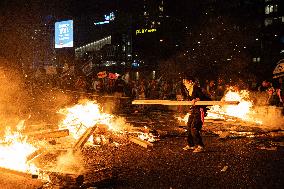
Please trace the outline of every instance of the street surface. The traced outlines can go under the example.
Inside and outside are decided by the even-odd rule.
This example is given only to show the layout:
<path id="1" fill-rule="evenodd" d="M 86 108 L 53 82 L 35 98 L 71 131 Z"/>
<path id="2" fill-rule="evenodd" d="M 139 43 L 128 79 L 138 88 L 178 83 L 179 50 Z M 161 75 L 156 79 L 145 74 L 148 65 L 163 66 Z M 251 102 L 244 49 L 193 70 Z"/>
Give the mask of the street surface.
<path id="1" fill-rule="evenodd" d="M 112 179 L 97 183 L 86 183 L 83 188 L 93 187 L 110 189 L 115 188 L 121 189 L 130 188 L 176 189 L 191 188 L 279 188 L 283 188 L 284 184 L 284 143 L 283 130 L 279 130 L 263 131 L 257 127 L 231 126 L 222 122 L 205 124 L 202 133 L 204 141 L 206 147 L 206 151 L 201 153 L 194 153 L 191 151 L 185 151 L 182 149 L 186 144 L 186 134 L 184 128 L 179 125 L 174 117 L 174 112 L 161 109 L 151 110 L 147 108 L 147 111 L 133 110 L 129 110 L 118 115 L 125 117 L 127 122 L 131 123 L 134 127 L 142 127 L 146 126 L 150 129 L 155 129 L 161 131 L 166 131 L 168 134 L 161 136 L 153 143 L 153 147 L 145 148 L 131 142 L 112 149 L 112 157 L 107 159 L 112 159 L 113 173 Z M 38 188 L 41 186 L 36 179 L 24 179 L 8 174 L 0 174 L 0 182 L 1 188 Z M 50 188 L 47 185 L 42 188 Z M 235 131 L 233 134 L 228 131 Z M 106 153 L 108 157 L 110 153 Z"/>

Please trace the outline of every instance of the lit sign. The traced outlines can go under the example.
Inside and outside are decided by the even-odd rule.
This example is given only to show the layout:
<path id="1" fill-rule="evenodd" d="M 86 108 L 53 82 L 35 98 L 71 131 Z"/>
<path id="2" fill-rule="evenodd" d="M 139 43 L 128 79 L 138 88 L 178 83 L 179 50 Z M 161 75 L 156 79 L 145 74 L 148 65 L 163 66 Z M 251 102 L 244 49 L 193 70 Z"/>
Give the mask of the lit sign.
<path id="1" fill-rule="evenodd" d="M 158 30 L 156 29 L 140 29 L 136 30 L 136 35 L 146 33 L 150 33 L 155 32 Z"/>
<path id="2" fill-rule="evenodd" d="M 67 20 L 69 21 L 65 21 L 57 22 L 55 24 L 55 48 L 73 47 L 73 20 Z"/>
<path id="3" fill-rule="evenodd" d="M 114 13 L 112 12 L 108 15 L 104 15 L 105 20 L 108 21 L 113 21 L 115 17 Z"/>
<path id="4" fill-rule="evenodd" d="M 105 15 L 104 16 L 104 21 L 93 23 L 96 25 L 101 25 L 110 23 L 111 20 L 112 22 L 115 18 L 115 16 L 113 12 L 109 13 L 111 14 Z"/>
<path id="5" fill-rule="evenodd" d="M 98 25 L 108 24 L 110 22 L 108 21 L 102 21 L 104 22 L 99 22 L 93 24 Z"/>

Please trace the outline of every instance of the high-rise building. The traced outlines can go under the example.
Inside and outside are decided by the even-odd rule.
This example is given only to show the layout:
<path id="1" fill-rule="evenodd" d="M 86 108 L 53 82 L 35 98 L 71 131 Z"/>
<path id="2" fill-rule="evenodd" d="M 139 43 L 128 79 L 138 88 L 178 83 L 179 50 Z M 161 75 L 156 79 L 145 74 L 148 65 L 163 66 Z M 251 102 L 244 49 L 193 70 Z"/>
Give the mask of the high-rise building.
<path id="1" fill-rule="evenodd" d="M 280 0 L 264 0 L 263 13 L 263 31 L 262 29 L 263 37 L 262 41 L 263 43 L 263 56 L 264 60 L 268 63 L 270 62 L 274 66 L 279 60 L 284 58 L 284 2 Z"/>

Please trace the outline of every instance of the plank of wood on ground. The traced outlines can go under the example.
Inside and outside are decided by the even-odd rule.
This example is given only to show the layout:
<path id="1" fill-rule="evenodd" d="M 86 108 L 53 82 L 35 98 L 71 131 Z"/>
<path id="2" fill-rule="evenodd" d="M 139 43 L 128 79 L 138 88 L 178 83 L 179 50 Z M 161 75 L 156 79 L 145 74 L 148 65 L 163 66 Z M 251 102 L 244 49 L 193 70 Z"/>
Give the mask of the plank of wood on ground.
<path id="1" fill-rule="evenodd" d="M 239 101 L 198 101 L 194 103 L 191 101 L 182 101 L 164 100 L 136 100 L 132 101 L 132 104 L 143 105 L 141 104 L 148 105 L 166 105 L 173 106 L 190 105 L 188 106 L 197 105 L 204 105 L 208 106 L 217 105 L 235 105 L 239 104 Z"/>
<path id="2" fill-rule="evenodd" d="M 153 147 L 153 144 L 149 142 L 136 137 L 131 137 L 133 136 L 129 137 L 129 140 L 134 143 L 139 145 L 145 148 Z"/>
<path id="3" fill-rule="evenodd" d="M 36 174 L 29 173 L 20 171 L 7 168 L 1 167 L 0 168 L 0 172 L 4 173 L 8 173 L 17 175 L 27 178 L 33 179 L 37 179 L 38 177 L 38 175 Z"/>
<path id="4" fill-rule="evenodd" d="M 97 124 L 92 127 L 87 128 L 86 130 L 79 139 L 78 139 L 73 147 L 73 150 L 76 151 L 81 149 L 88 140 L 90 137 L 94 132 L 97 127 L 101 125 Z M 102 127 L 105 125 L 101 126 Z"/>

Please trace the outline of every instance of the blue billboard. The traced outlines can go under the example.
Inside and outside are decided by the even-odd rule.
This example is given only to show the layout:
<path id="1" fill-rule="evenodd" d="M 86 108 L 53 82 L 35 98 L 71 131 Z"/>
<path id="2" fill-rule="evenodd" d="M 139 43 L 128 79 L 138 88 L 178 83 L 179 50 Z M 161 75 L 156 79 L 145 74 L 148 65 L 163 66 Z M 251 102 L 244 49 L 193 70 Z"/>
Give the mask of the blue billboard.
<path id="1" fill-rule="evenodd" d="M 73 47 L 73 20 L 66 20 L 68 21 L 64 21 L 56 22 L 55 25 L 55 48 Z"/>

